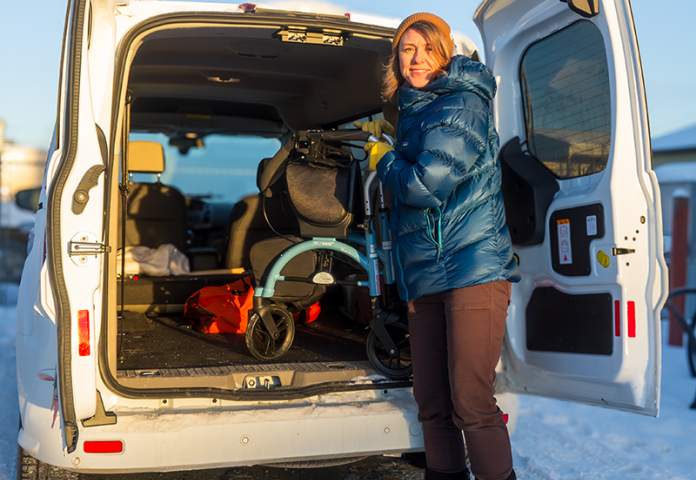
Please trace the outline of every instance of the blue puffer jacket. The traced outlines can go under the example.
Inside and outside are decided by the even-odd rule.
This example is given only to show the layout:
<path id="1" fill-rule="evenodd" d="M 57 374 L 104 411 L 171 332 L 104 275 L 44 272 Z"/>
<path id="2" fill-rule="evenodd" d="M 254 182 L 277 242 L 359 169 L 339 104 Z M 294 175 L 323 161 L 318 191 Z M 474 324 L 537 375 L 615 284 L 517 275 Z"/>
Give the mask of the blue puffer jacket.
<path id="1" fill-rule="evenodd" d="M 491 71 L 484 65 L 462 56 L 453 57 L 449 71 L 421 89 L 399 88 L 399 119 L 396 150 L 386 154 L 378 164 L 377 170 L 385 187 L 392 195 L 391 225 L 395 243 L 397 280 L 401 299 L 408 300 L 453 289 L 502 280 L 519 281 L 519 271 L 513 256 L 511 241 L 505 218 L 503 199 L 500 192 L 501 172 L 498 160 L 499 140 L 486 103 L 495 96 L 496 84 Z"/>

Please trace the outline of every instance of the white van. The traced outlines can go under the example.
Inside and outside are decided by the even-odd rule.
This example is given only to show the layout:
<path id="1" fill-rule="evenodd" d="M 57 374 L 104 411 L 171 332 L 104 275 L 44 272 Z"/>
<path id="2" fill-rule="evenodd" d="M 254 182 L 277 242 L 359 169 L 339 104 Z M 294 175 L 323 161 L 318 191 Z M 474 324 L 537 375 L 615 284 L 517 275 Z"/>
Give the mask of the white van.
<path id="1" fill-rule="evenodd" d="M 70 0 L 67 13 L 56 127 L 34 230 L 33 245 L 23 272 L 17 310 L 17 366 L 20 415 L 18 472 L 37 468 L 97 473 L 187 470 L 253 464 L 316 465 L 345 462 L 375 454 L 423 450 L 423 442 L 409 380 L 379 376 L 365 354 L 366 326 L 341 315 L 344 289 L 329 285 L 318 321 L 298 327 L 295 342 L 286 355 L 269 363 L 250 356 L 241 336 L 201 334 L 182 315 L 186 299 L 203 286 L 228 283 L 246 272 L 244 246 L 237 246 L 238 227 L 233 209 L 260 201 L 255 181 L 258 166 L 296 130 L 338 128 L 381 115 L 395 121 L 395 108 L 379 101 L 381 66 L 391 51 L 392 28 L 363 22 L 357 16 L 294 12 L 244 5 L 114 0 Z M 660 383 L 660 310 L 667 293 L 659 189 L 651 165 L 648 119 L 637 43 L 629 0 L 485 0 L 474 14 L 485 44 L 485 59 L 497 78 L 499 90 L 492 106 L 500 136 L 506 209 L 523 280 L 514 286 L 497 389 L 499 395 L 524 393 L 565 399 L 651 415 L 658 414 Z M 188 255 L 192 271 L 186 275 L 118 275 L 120 245 L 155 247 L 161 241 Z M 145 188 L 167 198 L 149 209 L 139 193 Z M 153 154 L 143 163 L 135 157 L 143 145 Z M 130 148 L 132 141 L 153 142 Z"/>

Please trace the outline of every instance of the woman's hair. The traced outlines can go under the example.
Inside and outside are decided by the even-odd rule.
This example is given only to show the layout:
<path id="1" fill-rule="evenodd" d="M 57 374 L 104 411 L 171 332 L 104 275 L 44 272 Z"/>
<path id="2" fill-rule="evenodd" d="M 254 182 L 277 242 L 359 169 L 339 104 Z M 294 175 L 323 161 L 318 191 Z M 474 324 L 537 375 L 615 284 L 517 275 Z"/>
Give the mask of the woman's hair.
<path id="1" fill-rule="evenodd" d="M 447 42 L 451 42 L 441 31 L 431 23 L 426 21 L 419 21 L 412 24 L 406 31 L 411 29 L 415 30 L 425 37 L 426 41 L 430 44 L 433 56 L 440 65 L 443 71 L 448 71 L 451 58 L 447 46 Z M 399 57 L 399 45 L 394 45 L 392 54 L 384 67 L 384 72 L 382 90 L 382 98 L 384 102 L 388 102 L 404 82 L 404 79 L 401 73 Z M 403 34 L 399 40 L 399 43 L 403 37 Z"/>

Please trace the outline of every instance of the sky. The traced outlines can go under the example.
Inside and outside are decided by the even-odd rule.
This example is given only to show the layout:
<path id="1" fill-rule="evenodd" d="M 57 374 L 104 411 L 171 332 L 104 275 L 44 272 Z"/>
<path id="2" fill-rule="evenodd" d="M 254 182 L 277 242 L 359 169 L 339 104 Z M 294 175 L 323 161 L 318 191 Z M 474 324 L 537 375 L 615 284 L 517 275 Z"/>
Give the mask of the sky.
<path id="1" fill-rule="evenodd" d="M 67 0 L 0 0 L 2 7 L 0 15 L 0 118 L 6 122 L 5 138 L 17 144 L 46 150 L 50 142 L 56 111 L 61 46 Z M 696 3 L 692 0 L 668 0 L 661 2 L 650 0 L 632 0 L 632 5 L 641 54 L 647 96 L 652 138 L 658 138 L 696 124 L 696 90 L 693 86 L 696 73 L 694 50 L 696 46 L 696 31 L 693 27 L 693 20 L 696 16 Z M 480 0 L 441 0 L 437 2 L 427 2 L 412 0 L 337 0 L 330 3 L 346 6 L 344 11 L 370 13 L 399 18 L 425 10 L 443 17 L 454 30 L 468 35 L 482 51 L 482 42 L 472 18 Z"/>

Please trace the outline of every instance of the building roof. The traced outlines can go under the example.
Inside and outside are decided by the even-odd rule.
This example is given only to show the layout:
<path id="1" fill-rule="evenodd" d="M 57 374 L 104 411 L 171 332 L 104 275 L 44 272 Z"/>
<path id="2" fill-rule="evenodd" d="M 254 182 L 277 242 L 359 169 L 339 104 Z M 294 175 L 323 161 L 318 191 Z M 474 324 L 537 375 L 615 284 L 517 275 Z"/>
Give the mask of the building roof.
<path id="1" fill-rule="evenodd" d="M 671 134 L 666 135 L 652 140 L 652 146 L 653 152 L 663 152 L 689 150 L 696 150 L 696 124 Z"/>
<path id="2" fill-rule="evenodd" d="M 675 162 L 671 163 L 665 163 L 654 168 L 654 171 L 661 185 L 667 184 L 684 183 L 692 183 L 696 182 L 696 162 Z"/>

